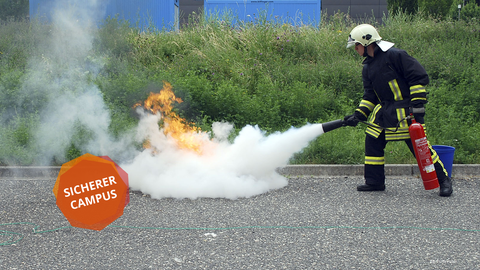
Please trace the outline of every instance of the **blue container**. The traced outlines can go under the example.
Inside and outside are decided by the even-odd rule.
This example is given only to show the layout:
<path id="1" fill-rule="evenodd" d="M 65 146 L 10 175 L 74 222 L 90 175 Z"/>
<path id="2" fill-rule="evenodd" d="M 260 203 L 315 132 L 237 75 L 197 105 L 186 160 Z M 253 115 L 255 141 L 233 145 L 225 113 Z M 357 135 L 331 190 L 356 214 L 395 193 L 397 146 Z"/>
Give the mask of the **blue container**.
<path id="1" fill-rule="evenodd" d="M 97 3 L 81 0 L 71 0 L 67 1 L 57 0 L 29 0 L 29 15 L 30 19 L 37 19 L 43 22 L 59 23 L 63 23 L 63 16 L 69 16 L 74 15 L 76 20 L 80 20 L 80 23 L 88 23 L 89 21 L 100 22 L 104 17 L 108 4 L 104 1 Z"/>
<path id="2" fill-rule="evenodd" d="M 452 171 L 454 155 L 455 148 L 450 146 L 440 145 L 433 145 L 432 147 L 436 152 L 442 162 L 450 177 L 452 176 Z"/>
<path id="3" fill-rule="evenodd" d="M 153 28 L 157 30 L 163 30 L 170 31 L 179 29 L 179 0 L 134 0 L 136 1 L 129 0 L 110 0 L 110 9 L 106 10 L 110 13 L 106 15 L 113 16 L 118 15 L 119 19 L 123 19 L 129 21 L 132 26 L 137 26 L 142 29 Z"/>
<path id="4" fill-rule="evenodd" d="M 38 18 L 43 21 L 53 22 L 55 12 L 60 11 L 60 15 L 65 10 L 73 9 L 78 11 L 76 15 L 84 15 L 78 19 L 92 20 L 99 24 L 108 17 L 117 17 L 120 19 L 129 21 L 131 26 L 137 26 L 141 29 L 154 28 L 157 30 L 163 30 L 170 31 L 179 29 L 179 0 L 117 0 L 95 1 L 97 2 L 78 0 L 29 0 L 29 10 L 30 18 Z"/>
<path id="5" fill-rule="evenodd" d="M 260 22 L 264 19 L 270 21 L 291 24 L 297 26 L 305 24 L 310 25 L 317 25 L 320 23 L 321 11 L 321 0 L 204 0 L 204 10 L 207 18 L 218 17 L 222 20 L 225 16 L 233 19 L 233 24 L 240 22 Z"/>

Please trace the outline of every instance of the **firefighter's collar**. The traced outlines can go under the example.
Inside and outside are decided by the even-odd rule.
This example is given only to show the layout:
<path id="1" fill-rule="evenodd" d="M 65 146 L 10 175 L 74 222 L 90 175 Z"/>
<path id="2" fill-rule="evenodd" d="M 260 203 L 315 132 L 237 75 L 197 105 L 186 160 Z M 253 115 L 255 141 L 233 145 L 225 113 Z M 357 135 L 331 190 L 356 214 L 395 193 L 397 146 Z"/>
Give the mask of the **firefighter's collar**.
<path id="1" fill-rule="evenodd" d="M 390 48 L 394 46 L 394 43 L 382 40 L 381 40 L 377 42 L 377 46 L 381 48 L 380 49 L 384 52 L 387 52 Z"/>

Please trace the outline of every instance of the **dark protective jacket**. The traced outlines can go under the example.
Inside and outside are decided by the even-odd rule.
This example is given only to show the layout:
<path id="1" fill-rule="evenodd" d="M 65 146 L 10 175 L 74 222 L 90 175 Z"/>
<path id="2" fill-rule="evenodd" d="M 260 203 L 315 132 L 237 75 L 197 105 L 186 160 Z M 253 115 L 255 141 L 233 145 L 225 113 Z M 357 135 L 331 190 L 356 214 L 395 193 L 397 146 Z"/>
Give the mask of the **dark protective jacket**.
<path id="1" fill-rule="evenodd" d="M 362 74 L 364 89 L 364 93 L 363 98 L 356 111 L 362 113 L 366 118 L 370 117 L 368 121 L 378 127 L 367 126 L 366 134 L 377 138 L 383 130 L 381 127 L 389 128 L 385 132 L 386 140 L 402 140 L 409 139 L 408 124 L 404 119 L 409 113 L 409 107 L 422 107 L 427 102 L 425 86 L 429 83 L 429 77 L 422 65 L 414 58 L 409 55 L 403 50 L 393 47 L 384 52 L 377 46 L 374 52 L 374 57 L 367 56 L 363 63 L 363 69 Z M 399 125 L 397 132 L 393 132 L 396 128 L 398 123 Z"/>

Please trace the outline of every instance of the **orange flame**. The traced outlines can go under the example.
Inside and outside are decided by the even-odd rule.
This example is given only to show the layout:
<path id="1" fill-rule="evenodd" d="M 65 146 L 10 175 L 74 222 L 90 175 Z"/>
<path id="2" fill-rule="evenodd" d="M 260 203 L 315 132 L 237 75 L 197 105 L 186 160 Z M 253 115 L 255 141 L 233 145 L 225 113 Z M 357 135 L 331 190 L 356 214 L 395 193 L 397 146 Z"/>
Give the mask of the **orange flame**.
<path id="1" fill-rule="evenodd" d="M 184 102 L 179 98 L 175 97 L 170 83 L 164 82 L 163 88 L 161 89 L 159 93 L 150 93 L 149 97 L 144 102 L 143 107 L 155 114 L 159 111 L 161 113 L 163 122 L 163 131 L 165 135 L 170 136 L 175 140 L 179 148 L 192 150 L 200 154 L 202 145 L 201 141 L 197 139 L 196 134 L 202 130 L 194 125 L 194 123 L 188 123 L 185 119 L 181 118 L 173 111 L 172 112 L 174 102 L 180 103 Z M 150 148 L 150 143 L 146 142 L 144 145 L 145 148 Z M 138 102 L 134 107 L 141 106 Z"/>

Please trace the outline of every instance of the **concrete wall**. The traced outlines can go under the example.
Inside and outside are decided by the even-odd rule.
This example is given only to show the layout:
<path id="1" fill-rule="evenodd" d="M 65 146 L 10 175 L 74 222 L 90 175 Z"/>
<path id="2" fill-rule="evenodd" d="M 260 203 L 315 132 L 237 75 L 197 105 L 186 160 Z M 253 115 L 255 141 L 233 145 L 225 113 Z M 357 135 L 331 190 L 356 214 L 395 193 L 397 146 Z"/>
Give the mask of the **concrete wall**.
<path id="1" fill-rule="evenodd" d="M 203 12 L 204 0 L 180 0 L 179 4 L 180 10 L 180 27 L 186 23 L 188 22 L 188 16 L 194 12 L 197 14 Z"/>
<path id="2" fill-rule="evenodd" d="M 326 12 L 329 16 L 339 12 L 339 11 L 343 13 L 348 14 L 355 19 L 363 19 L 367 17 L 371 18 L 372 14 L 379 22 L 384 14 L 388 14 L 387 7 L 387 0 L 322 0 L 322 12 Z"/>

